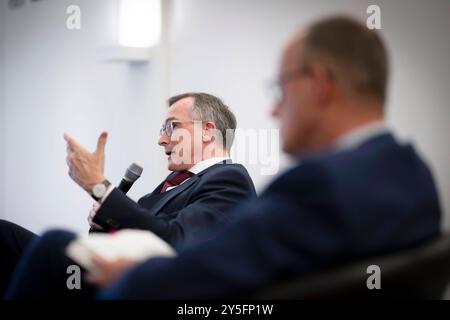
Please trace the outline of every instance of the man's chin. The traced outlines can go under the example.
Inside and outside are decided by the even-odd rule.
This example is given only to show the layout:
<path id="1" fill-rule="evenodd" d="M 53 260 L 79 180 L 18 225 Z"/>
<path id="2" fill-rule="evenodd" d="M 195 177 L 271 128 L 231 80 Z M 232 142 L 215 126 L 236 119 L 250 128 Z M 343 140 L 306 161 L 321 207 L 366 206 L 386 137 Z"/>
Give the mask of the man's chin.
<path id="1" fill-rule="evenodd" d="M 171 171 L 183 171 L 189 169 L 191 166 L 188 165 L 183 163 L 182 164 L 178 164 L 171 161 L 169 161 L 168 166 L 168 170 Z"/>
<path id="2" fill-rule="evenodd" d="M 177 171 L 176 168 L 177 166 L 170 162 L 169 162 L 167 166 L 168 170 L 173 171 Z"/>

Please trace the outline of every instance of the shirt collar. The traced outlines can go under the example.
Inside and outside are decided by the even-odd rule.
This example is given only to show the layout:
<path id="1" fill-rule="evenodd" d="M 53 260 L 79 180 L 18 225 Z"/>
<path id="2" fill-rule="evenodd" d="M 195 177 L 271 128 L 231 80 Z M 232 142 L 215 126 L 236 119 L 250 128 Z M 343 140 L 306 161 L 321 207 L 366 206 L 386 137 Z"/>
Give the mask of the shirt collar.
<path id="1" fill-rule="evenodd" d="M 204 160 L 203 160 L 197 163 L 192 167 L 188 170 L 190 172 L 194 174 L 197 174 L 206 169 L 220 162 L 231 159 L 228 157 L 214 157 Z"/>
<path id="2" fill-rule="evenodd" d="M 376 121 L 358 127 L 346 133 L 337 139 L 334 145 L 334 151 L 338 151 L 355 148 L 371 138 L 386 133 L 390 131 L 388 125 L 383 121 Z"/>

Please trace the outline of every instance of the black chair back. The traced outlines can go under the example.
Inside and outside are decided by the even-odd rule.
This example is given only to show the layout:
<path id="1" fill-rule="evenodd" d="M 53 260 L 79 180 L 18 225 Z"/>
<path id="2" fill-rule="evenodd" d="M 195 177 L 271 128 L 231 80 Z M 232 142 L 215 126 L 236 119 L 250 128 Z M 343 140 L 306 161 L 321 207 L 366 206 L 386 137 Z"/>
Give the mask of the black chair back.
<path id="1" fill-rule="evenodd" d="M 450 235 L 446 235 L 419 247 L 399 252 L 367 259 L 317 273 L 309 274 L 269 287 L 250 296 L 251 299 L 328 299 L 361 298 L 404 299 L 441 299 L 450 280 Z M 380 289 L 368 289 L 367 281 L 371 274 L 367 272 L 367 268 L 372 265 L 380 266 Z"/>

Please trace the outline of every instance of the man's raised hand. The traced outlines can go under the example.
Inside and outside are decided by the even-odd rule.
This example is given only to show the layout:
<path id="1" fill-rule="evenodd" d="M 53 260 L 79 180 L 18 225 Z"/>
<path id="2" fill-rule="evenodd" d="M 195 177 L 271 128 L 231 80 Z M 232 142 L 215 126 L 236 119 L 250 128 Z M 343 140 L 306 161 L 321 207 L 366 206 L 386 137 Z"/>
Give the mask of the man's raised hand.
<path id="1" fill-rule="evenodd" d="M 98 139 L 96 150 L 92 153 L 87 150 L 77 141 L 67 133 L 64 134 L 64 138 L 67 143 L 67 154 L 66 161 L 69 168 L 69 176 L 88 193 L 91 193 L 93 186 L 105 180 L 104 171 L 105 151 L 105 147 L 107 139 L 107 132 L 102 132 Z"/>

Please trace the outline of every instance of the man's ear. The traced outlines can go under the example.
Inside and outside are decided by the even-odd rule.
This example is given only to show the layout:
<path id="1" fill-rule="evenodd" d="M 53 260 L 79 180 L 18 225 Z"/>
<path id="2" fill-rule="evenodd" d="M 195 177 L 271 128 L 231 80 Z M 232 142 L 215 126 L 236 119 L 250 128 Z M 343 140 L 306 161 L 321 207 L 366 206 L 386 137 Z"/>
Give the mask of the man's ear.
<path id="1" fill-rule="evenodd" d="M 335 93 L 336 85 L 335 81 L 329 69 L 322 66 L 317 66 L 312 69 L 312 75 L 314 79 L 314 89 L 318 103 L 320 106 L 324 107 L 328 106 L 333 97 Z"/>
<path id="2" fill-rule="evenodd" d="M 202 137 L 202 141 L 205 142 L 210 142 L 214 140 L 215 139 L 216 127 L 214 123 L 212 122 L 206 122 L 204 125 L 204 127 Z"/>

